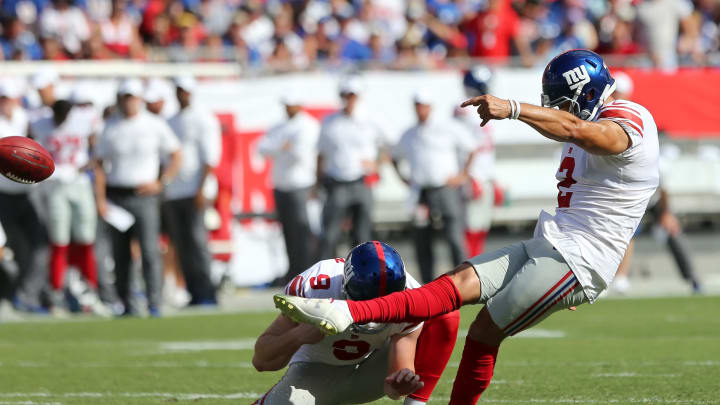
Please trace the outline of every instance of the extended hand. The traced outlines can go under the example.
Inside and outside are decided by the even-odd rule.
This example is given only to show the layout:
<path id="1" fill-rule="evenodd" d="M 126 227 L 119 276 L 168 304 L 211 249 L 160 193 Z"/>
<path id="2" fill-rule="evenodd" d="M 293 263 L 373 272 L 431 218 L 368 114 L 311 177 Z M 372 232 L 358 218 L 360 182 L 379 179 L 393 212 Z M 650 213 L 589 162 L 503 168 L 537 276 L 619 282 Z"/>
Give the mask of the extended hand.
<path id="1" fill-rule="evenodd" d="M 506 100 L 487 94 L 469 99 L 462 103 L 460 107 L 474 106 L 478 107 L 477 112 L 481 119 L 482 119 L 481 126 L 485 126 L 488 121 L 492 119 L 499 120 L 509 118 L 511 113 L 510 101 Z"/>
<path id="2" fill-rule="evenodd" d="M 410 394 L 423 387 L 424 385 L 419 376 L 415 374 L 412 370 L 406 368 L 404 369 L 398 370 L 386 377 L 384 385 L 385 392 L 387 396 L 393 399 L 398 399 L 402 396 Z"/>

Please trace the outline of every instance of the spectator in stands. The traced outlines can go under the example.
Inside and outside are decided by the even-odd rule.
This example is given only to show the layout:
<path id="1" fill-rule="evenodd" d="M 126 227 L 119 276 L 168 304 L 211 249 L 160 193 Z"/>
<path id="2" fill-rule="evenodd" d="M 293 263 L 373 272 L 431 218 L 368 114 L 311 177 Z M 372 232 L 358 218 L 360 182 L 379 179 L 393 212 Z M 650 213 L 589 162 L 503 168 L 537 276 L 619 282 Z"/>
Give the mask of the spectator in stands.
<path id="1" fill-rule="evenodd" d="M 67 55 L 69 55 L 74 58 L 78 58 L 82 57 L 83 48 L 86 44 L 90 37 L 90 28 L 86 17 L 82 10 L 74 6 L 74 0 L 52 0 L 52 6 L 44 9 L 40 19 L 39 26 L 41 34 L 44 39 L 55 39 Z"/>
<path id="2" fill-rule="evenodd" d="M 6 15 L 0 19 L 2 26 L 2 34 L 0 37 L 0 46 L 2 49 L 2 57 L 6 60 L 36 60 L 44 58 L 41 46 L 37 42 L 34 34 L 26 28 L 22 21 L 17 16 L 11 15 Z"/>
<path id="3" fill-rule="evenodd" d="M 693 10 L 693 4 L 686 0 L 647 0 L 638 5 L 638 19 L 643 25 L 647 42 L 647 49 L 655 65 L 663 70 L 673 70 L 677 68 L 678 62 L 678 34 L 681 24 L 687 33 L 686 25 L 690 22 L 688 18 Z"/>
<path id="4" fill-rule="evenodd" d="M 174 79 L 176 94 L 180 109 L 169 121 L 170 125 L 180 142 L 183 158 L 177 176 L 165 187 L 163 209 L 167 222 L 168 233 L 173 244 L 191 297 L 190 305 L 216 305 L 215 289 L 210 279 L 211 256 L 207 246 L 207 230 L 204 224 L 204 216 L 207 203 L 204 194 L 204 187 L 207 179 L 220 161 L 221 149 L 221 131 L 219 122 L 212 113 L 191 100 L 196 84 L 194 79 L 188 75 Z"/>
<path id="5" fill-rule="evenodd" d="M 310 223 L 308 218 L 307 203 L 310 198 L 311 190 L 317 179 L 317 145 L 320 127 L 317 121 L 302 110 L 302 103 L 298 94 L 288 93 L 281 100 L 287 115 L 287 120 L 272 127 L 264 136 L 258 144 L 258 151 L 263 155 L 273 160 L 273 171 L 272 176 L 277 217 L 281 224 L 289 263 L 288 273 L 276 283 L 281 286 L 305 270 L 312 262 L 312 251 Z"/>
<path id="6" fill-rule="evenodd" d="M 342 81 L 339 90 L 343 105 L 341 111 L 327 117 L 322 123 L 318 144 L 317 180 L 323 185 L 327 194 L 322 216 L 322 235 L 320 240 L 318 257 L 323 259 L 336 257 L 336 251 L 347 215 L 352 217 L 351 237 L 353 246 L 371 239 L 373 198 L 369 182 L 371 177 L 377 174 L 379 160 L 381 156 L 380 149 L 386 143 L 386 138 L 379 127 L 357 112 L 357 104 L 362 88 L 359 77 L 351 77 Z"/>
<path id="7" fill-rule="evenodd" d="M 503 62 L 511 56 L 512 45 L 516 48 L 523 62 L 527 66 L 533 65 L 532 52 L 527 39 L 519 35 L 519 21 L 516 13 L 512 8 L 510 0 L 489 0 L 487 10 L 477 13 L 470 13 L 465 16 L 465 21 L 462 26 L 463 31 L 469 36 L 470 56 L 492 58 L 497 62 Z"/>
<path id="8" fill-rule="evenodd" d="M 13 252 L 20 271 L 16 284 L 13 303 L 17 310 L 36 312 L 44 312 L 40 299 L 41 292 L 47 284 L 47 242 L 45 229 L 40 221 L 37 210 L 31 195 L 35 189 L 32 185 L 19 184 L 0 175 L 0 221 L 8 237 L 8 246 Z M 22 95 L 21 85 L 17 80 L 7 78 L 0 82 L 0 137 L 13 136 L 27 136 L 28 124 L 27 114 L 19 104 L 19 100 Z"/>
<path id="9" fill-rule="evenodd" d="M 410 186 L 412 198 L 417 199 L 413 204 L 414 241 L 419 268 L 424 284 L 434 280 L 433 232 L 437 221 L 441 221 L 444 238 L 448 244 L 454 265 L 461 263 L 466 256 L 464 246 L 464 219 L 461 188 L 468 179 L 468 172 L 476 147 L 473 139 L 466 132 L 465 128 L 450 120 L 431 117 L 432 107 L 432 95 L 421 91 L 414 94 L 413 101 L 417 118 L 417 124 L 406 130 L 393 150 L 393 163 L 404 182 Z M 399 169 L 400 161 L 407 161 L 410 170 L 407 176 Z M 465 157 L 465 161 L 461 162 L 461 157 Z"/>
<path id="10" fill-rule="evenodd" d="M 135 237 L 139 242 L 142 258 L 142 266 L 149 311 L 152 316 L 159 316 L 162 293 L 162 266 L 158 244 L 160 228 L 159 194 L 175 177 L 180 167 L 181 157 L 179 141 L 165 121 L 143 110 L 141 101 L 143 86 L 138 79 L 129 79 L 121 83 L 118 92 L 119 96 L 118 111 L 109 118 L 95 148 L 96 161 L 96 195 L 98 212 L 107 221 L 112 221 L 109 216 L 110 203 L 130 213 L 135 220 L 127 230 L 112 229 L 113 253 L 118 294 L 124 306 L 126 316 L 138 313 L 131 302 L 130 270 L 131 266 L 130 240 Z M 166 157 L 170 159 L 160 174 L 160 161 Z"/>
<path id="11" fill-rule="evenodd" d="M 137 28 L 134 23 L 125 12 L 127 0 L 111 0 L 112 7 L 110 16 L 99 24 L 100 32 L 103 44 L 114 56 L 120 58 L 141 59 L 144 55 Z"/>

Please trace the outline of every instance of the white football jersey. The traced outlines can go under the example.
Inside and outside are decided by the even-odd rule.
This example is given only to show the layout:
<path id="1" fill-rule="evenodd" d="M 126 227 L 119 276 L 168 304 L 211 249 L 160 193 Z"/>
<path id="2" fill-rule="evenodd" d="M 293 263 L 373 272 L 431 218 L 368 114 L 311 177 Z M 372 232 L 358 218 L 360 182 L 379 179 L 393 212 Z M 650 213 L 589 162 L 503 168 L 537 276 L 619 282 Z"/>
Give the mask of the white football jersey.
<path id="1" fill-rule="evenodd" d="M 570 266 L 591 302 L 611 283 L 632 237 L 659 182 L 659 153 L 657 127 L 651 114 L 639 104 L 622 100 L 617 100 L 607 104 L 599 111 L 597 120 L 610 120 L 619 124 L 631 138 L 632 146 L 618 155 L 604 156 L 591 154 L 576 145 L 569 143 L 564 145 L 560 166 L 556 175 L 558 182 L 558 207 L 554 216 L 542 211 L 535 229 L 535 236 L 543 236 L 561 253 Z"/>
<path id="2" fill-rule="evenodd" d="M 312 345 L 307 344 L 300 347 L 290 360 L 290 364 L 297 362 L 314 362 L 335 365 L 348 365 L 360 363 L 372 354 L 374 350 L 382 348 L 391 337 L 398 334 L 405 335 L 413 332 L 420 328 L 423 324 L 407 323 L 386 324 L 384 328 L 376 333 L 360 333 L 353 331 L 352 327 L 339 335 L 327 336 L 320 342 Z M 309 298 L 325 298 L 345 299 L 342 290 L 345 260 L 341 258 L 320 261 L 296 277 L 286 286 L 285 294 Z M 417 288 L 421 286 L 411 275 L 406 273 L 406 288 Z"/>
<path id="3" fill-rule="evenodd" d="M 89 161 L 89 138 L 100 129 L 100 117 L 92 110 L 73 107 L 65 121 L 57 128 L 52 117 L 41 118 L 31 125 L 31 131 L 34 138 L 45 147 L 52 157 L 55 163 L 55 171 L 50 179 L 62 181 L 72 181 L 79 173 L 79 169 L 85 167 Z"/>

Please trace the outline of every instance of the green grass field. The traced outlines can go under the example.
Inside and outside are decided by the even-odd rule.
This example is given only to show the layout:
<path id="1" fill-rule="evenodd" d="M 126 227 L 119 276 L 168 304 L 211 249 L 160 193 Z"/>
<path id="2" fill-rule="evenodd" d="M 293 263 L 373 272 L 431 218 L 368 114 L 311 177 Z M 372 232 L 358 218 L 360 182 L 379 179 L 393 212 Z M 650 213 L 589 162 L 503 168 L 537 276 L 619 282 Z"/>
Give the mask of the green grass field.
<path id="1" fill-rule="evenodd" d="M 205 404 L 251 403 L 280 377 L 281 372 L 257 374 L 250 364 L 254 339 L 274 317 L 275 313 L 234 314 L 172 317 L 163 319 L 130 319 L 112 320 L 84 319 L 0 324 L 0 404 L 151 404 L 182 403 Z M 564 311 L 545 321 L 528 336 L 509 339 L 501 349 L 493 383 L 480 402 L 518 404 L 605 403 L 680 404 L 720 404 L 720 297 L 605 300 L 596 305 L 585 305 L 576 312 Z M 431 403 L 447 403 L 464 338 L 461 338 Z M 465 329 L 479 307 L 463 309 L 461 329 Z M 392 403 L 385 399 L 376 403 Z"/>

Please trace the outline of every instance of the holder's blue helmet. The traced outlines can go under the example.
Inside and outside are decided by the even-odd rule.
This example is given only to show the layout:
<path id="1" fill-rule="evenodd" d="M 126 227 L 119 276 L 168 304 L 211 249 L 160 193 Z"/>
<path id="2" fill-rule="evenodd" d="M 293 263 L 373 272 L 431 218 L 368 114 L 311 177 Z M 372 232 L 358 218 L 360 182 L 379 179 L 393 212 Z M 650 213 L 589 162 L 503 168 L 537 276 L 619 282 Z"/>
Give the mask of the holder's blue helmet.
<path id="1" fill-rule="evenodd" d="M 585 120 L 590 120 L 594 119 L 599 109 L 603 104 L 608 96 L 614 92 L 615 82 L 603 60 L 598 54 L 587 50 L 571 50 L 556 56 L 545 68 L 542 79 L 542 88 L 543 92 L 541 98 L 542 105 L 546 107 L 555 107 L 569 101 L 571 105 L 570 112 L 579 118 Z"/>
<path id="2" fill-rule="evenodd" d="M 406 286 L 406 276 L 403 262 L 398 252 L 386 243 L 375 241 L 370 241 L 361 244 L 352 249 L 346 259 L 344 267 L 344 279 L 343 288 L 348 298 L 355 300 L 366 300 L 386 295 L 394 292 L 403 291 Z"/>

